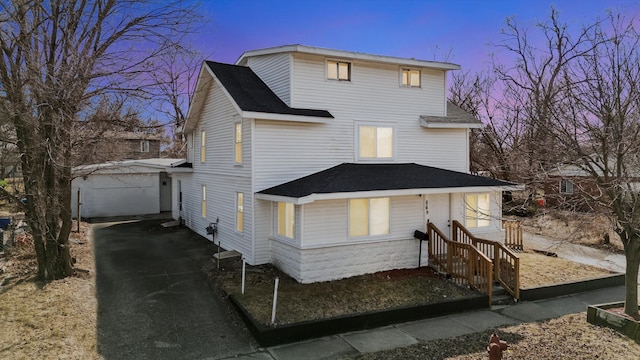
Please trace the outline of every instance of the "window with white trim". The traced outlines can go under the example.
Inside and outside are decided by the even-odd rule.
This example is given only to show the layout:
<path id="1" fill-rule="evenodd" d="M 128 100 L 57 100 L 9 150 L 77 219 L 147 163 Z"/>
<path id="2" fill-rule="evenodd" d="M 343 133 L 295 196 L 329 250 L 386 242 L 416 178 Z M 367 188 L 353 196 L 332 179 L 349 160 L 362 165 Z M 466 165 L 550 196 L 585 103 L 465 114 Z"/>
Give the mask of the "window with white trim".
<path id="1" fill-rule="evenodd" d="M 404 69 L 403 67 L 401 77 L 402 81 L 402 85 L 408 87 L 420 87 L 421 85 L 421 74 L 420 70 L 412 69 Z"/>
<path id="2" fill-rule="evenodd" d="M 205 130 L 201 130 L 201 140 L 200 159 L 201 163 L 205 163 L 206 161 L 206 132 Z"/>
<path id="3" fill-rule="evenodd" d="M 145 152 L 145 153 L 149 152 L 149 140 L 141 140 L 140 143 L 140 152 Z"/>
<path id="4" fill-rule="evenodd" d="M 389 159 L 393 158 L 393 144 L 394 140 L 393 127 L 384 127 L 365 125 L 361 125 L 358 127 L 359 139 L 359 148 L 358 159 Z"/>
<path id="5" fill-rule="evenodd" d="M 288 203 L 278 202 L 278 235 L 281 236 L 292 239 L 295 237 L 295 207 L 293 203 Z"/>
<path id="6" fill-rule="evenodd" d="M 351 64 L 348 62 L 337 61 L 327 60 L 327 78 L 333 80 L 350 81 L 351 77 Z"/>
<path id="7" fill-rule="evenodd" d="M 490 197 L 489 193 L 479 193 L 475 194 L 465 194 L 465 208 L 466 206 L 465 216 L 466 220 L 465 225 L 468 228 L 473 228 L 486 227 L 490 225 Z"/>
<path id="8" fill-rule="evenodd" d="M 202 189 L 201 208 L 201 214 L 203 218 L 206 218 L 207 214 L 206 194 L 206 185 L 202 185 L 201 189 Z"/>
<path id="9" fill-rule="evenodd" d="M 236 201 L 237 205 L 236 216 L 236 230 L 239 232 L 243 232 L 243 214 L 244 210 L 243 205 L 244 195 L 242 192 L 238 192 Z"/>
<path id="10" fill-rule="evenodd" d="M 236 123 L 235 126 L 235 163 L 237 164 L 241 164 L 242 162 L 242 124 L 240 123 Z"/>
<path id="11" fill-rule="evenodd" d="M 353 237 L 372 236 L 389 234 L 390 230 L 390 199 L 387 197 L 383 198 L 375 198 L 349 199 L 349 236 Z"/>
<path id="12" fill-rule="evenodd" d="M 574 193 L 574 185 L 570 180 L 562 179 L 560 182 L 560 193 L 563 194 L 570 195 Z"/>

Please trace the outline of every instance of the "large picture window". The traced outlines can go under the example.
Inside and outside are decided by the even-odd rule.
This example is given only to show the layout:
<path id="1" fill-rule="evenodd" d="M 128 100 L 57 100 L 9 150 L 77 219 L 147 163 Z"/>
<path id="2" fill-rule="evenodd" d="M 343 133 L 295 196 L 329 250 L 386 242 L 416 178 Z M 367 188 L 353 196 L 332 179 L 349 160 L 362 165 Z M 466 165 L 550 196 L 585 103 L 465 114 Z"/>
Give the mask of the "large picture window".
<path id="1" fill-rule="evenodd" d="M 466 227 L 471 228 L 486 227 L 490 225 L 490 198 L 489 193 L 481 193 L 477 194 L 468 194 L 465 196 L 466 216 Z"/>
<path id="2" fill-rule="evenodd" d="M 288 203 L 278 202 L 278 235 L 289 238 L 293 239 L 295 232 L 295 208 L 294 204 Z"/>
<path id="3" fill-rule="evenodd" d="M 384 127 L 361 125 L 359 128 L 359 159 L 388 159 L 393 158 L 393 127 Z"/>
<path id="4" fill-rule="evenodd" d="M 237 195 L 237 201 L 236 222 L 236 230 L 239 232 L 243 232 L 243 214 L 244 210 L 243 205 L 244 196 L 242 192 L 238 192 Z"/>
<path id="5" fill-rule="evenodd" d="M 390 203 L 389 198 L 372 198 L 368 199 L 349 199 L 349 237 L 373 236 L 389 234 L 390 230 Z"/>

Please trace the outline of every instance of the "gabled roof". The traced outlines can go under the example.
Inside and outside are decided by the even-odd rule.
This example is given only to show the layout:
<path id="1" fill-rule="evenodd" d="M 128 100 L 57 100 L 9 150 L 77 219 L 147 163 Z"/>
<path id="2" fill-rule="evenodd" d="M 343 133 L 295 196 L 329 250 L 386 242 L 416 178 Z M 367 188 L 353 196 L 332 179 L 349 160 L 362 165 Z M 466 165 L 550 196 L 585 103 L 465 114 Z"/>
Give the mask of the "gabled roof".
<path id="1" fill-rule="evenodd" d="M 241 116 L 247 118 L 258 118 L 270 120 L 276 120 L 310 122 L 323 122 L 334 117 L 328 111 L 322 110 L 291 108 L 285 103 L 248 67 L 221 63 L 210 61 L 205 61 L 200 72 L 196 86 L 195 96 L 189 109 L 182 132 L 187 132 L 194 129 L 198 116 L 204 105 L 207 94 L 213 84 L 217 82 L 234 105 Z"/>
<path id="2" fill-rule="evenodd" d="M 444 70 L 459 70 L 460 66 L 456 64 L 445 62 L 422 60 L 411 58 L 404 58 L 370 54 L 317 47 L 294 44 L 248 51 L 244 52 L 236 62 L 235 64 L 244 65 L 248 57 L 282 53 L 301 53 L 318 55 L 327 57 L 342 58 L 400 65 L 420 67 Z"/>
<path id="3" fill-rule="evenodd" d="M 430 128 L 449 128 L 454 127 L 477 128 L 482 127 L 482 122 L 467 112 L 451 102 L 447 101 L 447 116 L 428 116 L 426 115 L 420 116 L 422 126 Z"/>
<path id="4" fill-rule="evenodd" d="M 257 192 L 257 198 L 269 200 L 283 200 L 288 199 L 298 204 L 310 202 L 321 199 L 340 198 L 366 196 L 363 192 L 376 192 L 385 196 L 430 193 L 485 191 L 489 188 L 502 189 L 520 188 L 517 184 L 475 175 L 412 163 L 368 164 L 343 163 L 334 167 Z"/>
<path id="5" fill-rule="evenodd" d="M 242 111 L 307 116 L 334 118 L 327 110 L 304 109 L 292 108 L 287 105 L 248 67 L 221 63 L 209 61 L 206 61 L 207 66 L 210 68 L 225 88 Z"/>

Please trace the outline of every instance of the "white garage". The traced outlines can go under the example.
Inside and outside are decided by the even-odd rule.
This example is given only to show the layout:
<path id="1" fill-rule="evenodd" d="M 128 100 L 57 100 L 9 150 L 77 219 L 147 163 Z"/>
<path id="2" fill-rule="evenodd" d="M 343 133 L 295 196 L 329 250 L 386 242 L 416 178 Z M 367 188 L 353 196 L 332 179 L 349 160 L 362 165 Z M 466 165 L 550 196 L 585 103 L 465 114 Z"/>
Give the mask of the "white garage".
<path id="1" fill-rule="evenodd" d="M 172 187 L 170 174 L 181 169 L 178 167 L 186 161 L 179 159 L 143 159 L 83 166 L 74 168 L 74 179 L 72 183 L 72 209 L 73 217 L 76 217 L 79 209 L 82 218 L 88 218 L 133 215 L 155 214 L 166 211 L 171 211 L 171 191 Z"/>

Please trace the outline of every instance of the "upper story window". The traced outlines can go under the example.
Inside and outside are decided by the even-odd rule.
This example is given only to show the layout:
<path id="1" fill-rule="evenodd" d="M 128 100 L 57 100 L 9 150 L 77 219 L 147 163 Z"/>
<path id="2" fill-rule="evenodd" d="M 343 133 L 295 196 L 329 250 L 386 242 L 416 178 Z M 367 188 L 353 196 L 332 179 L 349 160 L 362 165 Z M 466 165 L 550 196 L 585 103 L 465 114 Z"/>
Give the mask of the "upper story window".
<path id="1" fill-rule="evenodd" d="M 141 140 L 140 145 L 140 152 L 149 152 L 149 140 Z"/>
<path id="2" fill-rule="evenodd" d="M 574 185 L 571 181 L 564 179 L 563 178 L 560 182 L 560 193 L 570 195 L 574 193 Z"/>
<path id="3" fill-rule="evenodd" d="M 383 198 L 375 198 L 353 199 L 349 199 L 349 236 L 353 237 L 368 236 L 385 235 L 390 233 L 390 199 L 387 197 Z"/>
<path id="4" fill-rule="evenodd" d="M 420 87 L 421 85 L 421 74 L 420 70 L 412 69 L 402 69 L 402 73 L 401 77 L 403 86 L 412 87 Z"/>
<path id="5" fill-rule="evenodd" d="M 294 238 L 295 222 L 295 208 L 294 204 L 288 203 L 278 202 L 278 235 L 288 238 L 292 239 Z"/>
<path id="6" fill-rule="evenodd" d="M 241 164 L 242 162 L 242 124 L 240 123 L 236 123 L 235 126 L 235 163 L 237 164 Z"/>
<path id="7" fill-rule="evenodd" d="M 479 193 L 475 194 L 466 194 L 465 199 L 466 209 L 465 213 L 466 221 L 466 227 L 469 228 L 486 227 L 490 225 L 490 198 L 489 193 Z"/>
<path id="8" fill-rule="evenodd" d="M 359 141 L 359 154 L 358 158 L 363 160 L 370 159 L 389 159 L 393 158 L 394 136 L 394 131 L 393 127 L 385 127 L 366 125 L 358 125 Z"/>
<path id="9" fill-rule="evenodd" d="M 205 163 L 206 161 L 206 132 L 207 131 L 203 130 L 201 132 L 201 140 L 200 159 L 201 163 Z"/>
<path id="10" fill-rule="evenodd" d="M 351 65 L 349 62 L 333 61 L 329 60 L 327 63 L 327 77 L 328 79 L 344 81 L 350 81 L 351 77 Z"/>

